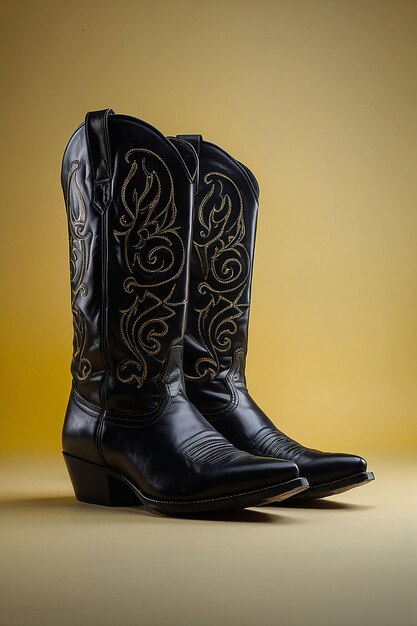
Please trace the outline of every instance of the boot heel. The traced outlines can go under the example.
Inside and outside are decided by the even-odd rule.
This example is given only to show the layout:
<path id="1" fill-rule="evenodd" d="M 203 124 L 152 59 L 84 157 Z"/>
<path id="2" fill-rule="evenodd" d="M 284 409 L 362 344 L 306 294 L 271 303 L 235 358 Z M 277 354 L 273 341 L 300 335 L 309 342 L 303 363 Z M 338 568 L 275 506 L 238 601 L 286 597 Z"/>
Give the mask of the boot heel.
<path id="1" fill-rule="evenodd" d="M 104 467 L 78 459 L 63 452 L 64 459 L 67 467 L 77 500 L 83 502 L 100 505 L 109 506 L 128 506 L 141 505 L 140 501 L 129 487 L 119 480 Z"/>

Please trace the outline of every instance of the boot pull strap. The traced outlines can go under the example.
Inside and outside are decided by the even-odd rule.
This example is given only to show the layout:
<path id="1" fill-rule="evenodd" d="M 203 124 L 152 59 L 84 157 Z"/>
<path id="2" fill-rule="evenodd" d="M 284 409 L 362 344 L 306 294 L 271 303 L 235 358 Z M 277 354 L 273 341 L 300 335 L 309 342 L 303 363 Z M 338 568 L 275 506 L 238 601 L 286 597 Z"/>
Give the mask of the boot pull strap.
<path id="1" fill-rule="evenodd" d="M 108 116 L 114 113 L 112 109 L 106 109 L 87 113 L 85 120 L 85 127 L 90 161 L 93 177 L 93 204 L 100 213 L 104 213 L 109 206 L 111 201 L 111 180 L 112 176 L 111 165 L 111 158 L 108 125 Z"/>
<path id="2" fill-rule="evenodd" d="M 196 153 L 199 161 L 200 155 L 200 146 L 203 139 L 202 135 L 177 135 L 177 138 L 181 139 L 188 142 L 194 149 Z M 195 193 L 197 194 L 199 187 L 199 165 L 197 165 L 196 175 L 195 180 Z"/>

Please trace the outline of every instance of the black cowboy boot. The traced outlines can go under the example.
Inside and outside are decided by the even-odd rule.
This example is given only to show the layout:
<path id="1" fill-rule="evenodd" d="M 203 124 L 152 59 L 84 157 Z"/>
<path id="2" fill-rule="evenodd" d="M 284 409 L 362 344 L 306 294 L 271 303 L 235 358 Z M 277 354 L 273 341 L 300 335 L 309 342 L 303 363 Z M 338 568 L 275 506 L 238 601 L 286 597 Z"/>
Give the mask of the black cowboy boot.
<path id="1" fill-rule="evenodd" d="M 308 481 L 299 478 L 297 466 L 292 462 L 258 458 L 238 450 L 210 426 L 185 396 L 182 368 L 182 348 L 188 296 L 189 254 L 192 213 L 193 180 L 196 167 L 195 152 L 181 148 L 189 168 L 178 149 L 158 131 L 142 121 L 106 110 L 87 114 L 86 120 L 73 134 L 64 153 L 62 176 L 69 226 L 74 346 L 72 366 L 73 384 L 63 430 L 63 452 L 77 498 L 82 501 L 113 506 L 141 503 L 159 512 L 182 513 L 244 507 L 282 498 L 306 487 Z"/>
<path id="2" fill-rule="evenodd" d="M 297 463 L 301 475 L 308 479 L 310 488 L 294 497 L 300 498 L 315 498 L 336 494 L 372 480 L 375 476 L 367 470 L 366 460 L 354 455 L 326 453 L 304 447 L 278 430 L 249 395 L 245 380 L 245 360 L 247 345 L 250 297 L 259 191 L 255 177 L 247 168 L 218 147 L 205 141 L 199 136 L 178 136 L 192 145 L 199 156 L 199 181 L 196 195 L 190 281 L 190 301 L 184 351 L 184 367 L 187 393 L 190 399 L 213 426 L 238 448 L 253 454 L 291 460 Z"/>

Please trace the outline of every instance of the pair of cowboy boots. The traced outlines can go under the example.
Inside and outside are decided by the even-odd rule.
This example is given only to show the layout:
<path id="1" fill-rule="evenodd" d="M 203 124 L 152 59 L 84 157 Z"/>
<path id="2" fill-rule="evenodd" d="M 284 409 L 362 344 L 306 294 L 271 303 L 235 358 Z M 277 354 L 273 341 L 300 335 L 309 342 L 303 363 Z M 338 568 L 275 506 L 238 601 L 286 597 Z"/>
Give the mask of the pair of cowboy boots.
<path id="1" fill-rule="evenodd" d="M 250 170 L 219 148 L 196 135 L 167 138 L 151 125 L 130 116 L 115 115 L 111 109 L 89 113 L 72 135 L 63 156 L 62 180 L 69 226 L 71 297 L 74 331 L 72 370 L 73 383 L 63 429 L 63 453 L 76 495 L 80 501 L 111 506 L 143 505 L 155 511 L 174 515 L 238 508 L 278 502 L 288 498 L 312 498 L 333 495 L 373 479 L 363 459 L 354 455 L 324 453 L 304 447 L 280 432 L 249 396 L 244 378 L 259 186 Z"/>

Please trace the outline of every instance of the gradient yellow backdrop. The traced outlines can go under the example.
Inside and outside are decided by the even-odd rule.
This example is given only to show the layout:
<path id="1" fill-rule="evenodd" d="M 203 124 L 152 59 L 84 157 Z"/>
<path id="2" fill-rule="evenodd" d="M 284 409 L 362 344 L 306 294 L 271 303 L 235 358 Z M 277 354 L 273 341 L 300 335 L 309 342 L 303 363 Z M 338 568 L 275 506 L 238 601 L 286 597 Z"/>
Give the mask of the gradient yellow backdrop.
<path id="1" fill-rule="evenodd" d="M 1 3 L 1 71 L 2 75 L 1 156 L 1 406 L 0 445 L 3 451 L 60 449 L 60 430 L 70 384 L 69 368 L 72 336 L 66 222 L 60 184 L 60 161 L 66 141 L 87 110 L 107 107 L 148 120 L 166 133 L 199 133 L 224 147 L 255 172 L 262 191 L 255 267 L 248 376 L 251 391 L 278 424 L 293 436 L 318 448 L 360 452 L 411 451 L 417 446 L 417 3 L 404 0 L 296 0 L 224 2 L 133 0 L 14 1 Z"/>

